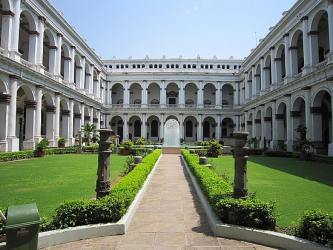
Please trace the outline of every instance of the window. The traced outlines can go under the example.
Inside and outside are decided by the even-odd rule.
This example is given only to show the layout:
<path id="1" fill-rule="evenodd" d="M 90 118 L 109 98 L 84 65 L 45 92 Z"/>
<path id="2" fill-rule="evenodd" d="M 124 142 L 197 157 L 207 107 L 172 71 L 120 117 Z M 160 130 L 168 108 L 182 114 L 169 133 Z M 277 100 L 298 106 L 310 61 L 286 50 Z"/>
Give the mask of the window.
<path id="1" fill-rule="evenodd" d="M 116 68 L 119 69 L 119 65 L 117 63 Z"/>
<path id="2" fill-rule="evenodd" d="M 176 66 L 177 70 L 179 67 L 179 65 L 177 63 Z"/>
<path id="3" fill-rule="evenodd" d="M 140 64 L 139 65 L 138 63 L 137 68 L 140 68 Z"/>
<path id="4" fill-rule="evenodd" d="M 192 121 L 187 121 L 186 124 L 186 137 L 193 137 L 193 125 Z"/>
<path id="5" fill-rule="evenodd" d="M 159 64 L 159 68 L 162 68 L 162 64 Z"/>
<path id="6" fill-rule="evenodd" d="M 166 66 L 166 68 L 169 68 L 170 67 L 168 63 Z"/>
<path id="7" fill-rule="evenodd" d="M 188 64 L 188 68 L 191 68 L 191 66 L 192 65 Z"/>
<path id="8" fill-rule="evenodd" d="M 196 64 L 193 64 L 192 67 L 194 69 L 196 69 Z"/>
<path id="9" fill-rule="evenodd" d="M 205 69 L 208 69 L 208 64 L 206 64 L 205 67 Z"/>
<path id="10" fill-rule="evenodd" d="M 203 63 L 202 65 L 201 63 L 201 69 L 205 68 L 204 67 Z"/>
<path id="11" fill-rule="evenodd" d="M 155 120 L 154 119 L 151 123 L 151 137 L 158 137 L 158 128 L 159 126 L 157 121 Z"/>
<path id="12" fill-rule="evenodd" d="M 210 69 L 213 69 L 213 65 L 210 65 Z"/>
<path id="13" fill-rule="evenodd" d="M 153 67 L 153 65 L 151 64 L 149 64 L 149 68 L 152 69 Z"/>
<path id="14" fill-rule="evenodd" d="M 121 63 L 121 69 L 125 68 L 124 67 L 123 63 L 122 65 Z"/>
<path id="15" fill-rule="evenodd" d="M 217 65 L 217 68 L 220 69 L 221 67 L 221 65 Z"/>
<path id="16" fill-rule="evenodd" d="M 127 65 L 126 63 L 125 68 L 129 68 L 128 63 Z"/>
<path id="17" fill-rule="evenodd" d="M 112 69 L 112 65 L 108 65 L 110 66 L 108 67 Z"/>
<path id="18" fill-rule="evenodd" d="M 157 69 L 158 67 L 157 63 L 156 65 L 155 63 L 154 68 Z"/>
<path id="19" fill-rule="evenodd" d="M 132 68 L 135 69 L 136 67 L 135 63 L 134 65 L 133 63 Z"/>
<path id="20" fill-rule="evenodd" d="M 143 64 L 142 63 L 141 68 L 145 68 L 145 64 Z"/>
<path id="21" fill-rule="evenodd" d="M 227 69 L 230 69 L 230 65 L 227 65 Z"/>
<path id="22" fill-rule="evenodd" d="M 225 65 L 222 65 L 222 69 L 225 69 Z"/>
<path id="23" fill-rule="evenodd" d="M 234 65 L 234 69 L 237 69 L 237 65 Z"/>
<path id="24" fill-rule="evenodd" d="M 186 64 L 183 64 L 183 68 L 186 69 Z"/>
<path id="25" fill-rule="evenodd" d="M 174 68 L 174 64 L 171 64 L 171 68 Z"/>

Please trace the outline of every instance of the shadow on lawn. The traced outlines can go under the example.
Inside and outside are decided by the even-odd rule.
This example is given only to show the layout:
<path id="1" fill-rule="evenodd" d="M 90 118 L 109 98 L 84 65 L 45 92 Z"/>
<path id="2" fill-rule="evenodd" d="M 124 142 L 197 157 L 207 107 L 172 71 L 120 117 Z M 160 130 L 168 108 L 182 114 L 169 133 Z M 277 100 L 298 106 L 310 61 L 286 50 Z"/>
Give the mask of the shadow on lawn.
<path id="1" fill-rule="evenodd" d="M 326 185 L 333 186 L 333 166 L 323 163 L 311 161 L 301 161 L 297 159 L 292 158 L 274 157 L 254 156 L 250 156 L 248 161 L 258 164 L 262 165 L 269 168 L 285 172 L 292 175 L 296 176 L 313 181 L 315 181 Z"/>

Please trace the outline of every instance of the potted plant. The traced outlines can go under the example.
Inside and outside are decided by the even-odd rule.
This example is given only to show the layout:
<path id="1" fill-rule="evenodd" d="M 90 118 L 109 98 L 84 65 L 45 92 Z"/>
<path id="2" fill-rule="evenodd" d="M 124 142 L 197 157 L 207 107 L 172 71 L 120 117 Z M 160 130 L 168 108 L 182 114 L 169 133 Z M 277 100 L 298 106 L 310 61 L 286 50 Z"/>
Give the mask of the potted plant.
<path id="1" fill-rule="evenodd" d="M 222 154 L 222 145 L 216 140 L 214 139 L 209 142 L 209 147 L 207 151 L 207 156 L 209 157 L 213 157 L 217 158 L 218 156 Z"/>
<path id="2" fill-rule="evenodd" d="M 123 155 L 128 155 L 130 154 L 130 150 L 133 145 L 133 142 L 130 140 L 124 140 L 121 145 L 121 149 L 120 151 L 122 152 L 119 152 Z"/>
<path id="3" fill-rule="evenodd" d="M 298 140 L 299 149 L 300 153 L 300 160 L 306 161 L 310 161 L 312 158 L 313 152 L 313 147 L 312 143 L 308 140 L 307 140 L 306 136 L 307 132 L 307 128 L 303 125 L 299 125 L 296 130 L 300 135 L 300 137 Z"/>
<path id="4" fill-rule="evenodd" d="M 45 150 L 48 145 L 49 145 L 49 141 L 45 138 L 41 140 L 37 145 L 35 151 L 35 156 L 38 157 L 44 157 L 45 155 Z"/>
<path id="5" fill-rule="evenodd" d="M 60 148 L 64 148 L 65 146 L 66 141 L 64 137 L 60 137 L 58 140 L 58 147 Z"/>

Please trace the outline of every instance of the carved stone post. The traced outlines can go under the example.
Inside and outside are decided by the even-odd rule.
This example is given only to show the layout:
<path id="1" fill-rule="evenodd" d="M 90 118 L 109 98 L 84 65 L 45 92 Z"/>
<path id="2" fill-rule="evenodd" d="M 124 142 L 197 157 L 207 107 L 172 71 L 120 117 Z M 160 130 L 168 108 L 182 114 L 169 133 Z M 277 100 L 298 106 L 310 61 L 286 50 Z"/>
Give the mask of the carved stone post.
<path id="1" fill-rule="evenodd" d="M 105 196 L 109 194 L 110 192 L 110 159 L 111 151 L 110 146 L 112 142 L 111 137 L 114 136 L 114 132 L 110 129 L 100 129 L 102 130 L 98 130 L 100 134 L 100 139 L 98 153 L 98 169 L 97 174 L 96 191 L 96 195 L 97 199 Z"/>
<path id="2" fill-rule="evenodd" d="M 245 145 L 247 141 L 248 133 L 246 132 L 235 132 L 233 135 L 234 139 L 234 143 L 233 154 L 235 159 L 235 163 L 234 186 L 234 191 L 233 196 L 236 198 L 243 198 L 247 197 L 248 193 L 247 181 L 247 159 L 248 149 Z"/>

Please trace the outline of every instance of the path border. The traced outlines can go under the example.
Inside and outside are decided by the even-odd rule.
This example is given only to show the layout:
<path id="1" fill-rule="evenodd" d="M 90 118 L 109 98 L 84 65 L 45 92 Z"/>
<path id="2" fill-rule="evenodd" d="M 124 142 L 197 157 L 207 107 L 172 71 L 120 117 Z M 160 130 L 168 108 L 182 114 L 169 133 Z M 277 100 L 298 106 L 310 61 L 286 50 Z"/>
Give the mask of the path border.
<path id="1" fill-rule="evenodd" d="M 73 227 L 61 230 L 56 230 L 39 233 L 38 238 L 38 249 L 54 246 L 71 242 L 76 241 L 95 238 L 109 236 L 122 235 L 126 233 L 135 213 L 140 202 L 141 201 L 154 174 L 162 156 L 162 153 L 161 153 L 155 164 L 153 168 L 147 177 L 143 185 L 139 191 L 136 195 L 135 198 L 129 207 L 126 213 L 118 222 L 114 223 L 98 224 Z M 0 250 L 6 249 L 6 243 L 0 243 Z"/>
<path id="2" fill-rule="evenodd" d="M 332 249 L 317 243 L 300 238 L 272 231 L 255 229 L 241 226 L 233 225 L 222 223 L 210 205 L 205 195 L 201 189 L 198 183 L 196 178 L 188 166 L 182 154 L 181 156 L 182 163 L 190 177 L 191 181 L 198 196 L 201 204 L 207 216 L 209 224 L 214 234 L 219 237 L 229 238 L 237 240 L 241 240 L 246 241 L 277 248 L 281 248 L 289 250 L 327 250 Z"/>

